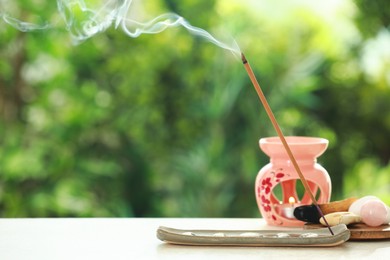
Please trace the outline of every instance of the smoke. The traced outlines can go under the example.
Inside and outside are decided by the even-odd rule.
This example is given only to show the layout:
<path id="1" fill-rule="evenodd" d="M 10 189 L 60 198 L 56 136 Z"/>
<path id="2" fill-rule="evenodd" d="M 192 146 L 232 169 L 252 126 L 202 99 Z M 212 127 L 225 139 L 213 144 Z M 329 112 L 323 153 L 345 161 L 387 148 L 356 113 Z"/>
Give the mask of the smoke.
<path id="1" fill-rule="evenodd" d="M 61 18 L 75 43 L 79 43 L 107 30 L 108 28 L 113 27 L 116 29 L 120 29 L 128 36 L 134 38 L 138 37 L 143 34 L 157 34 L 171 27 L 182 26 L 192 34 L 202 38 L 222 48 L 230 51 L 234 54 L 240 54 L 240 50 L 237 44 L 233 39 L 231 45 L 217 39 L 204 29 L 192 25 L 182 17 L 174 13 L 164 13 L 147 22 L 136 21 L 131 14 L 133 0 L 115 0 L 89 1 L 87 5 L 84 0 L 57 0 L 57 9 Z M 0 11 L 0 17 L 6 23 L 23 32 L 51 29 L 57 26 L 47 22 L 37 23 L 32 23 L 18 20 L 4 11 Z M 98 5 L 91 5 L 97 1 Z"/>
<path id="2" fill-rule="evenodd" d="M 5 14 L 0 14 L 0 16 L 6 23 L 23 32 L 27 32 L 31 31 L 48 29 L 49 28 L 49 24 L 45 24 L 41 25 L 27 22 L 21 21 L 8 15 L 9 14 L 3 13 Z"/>

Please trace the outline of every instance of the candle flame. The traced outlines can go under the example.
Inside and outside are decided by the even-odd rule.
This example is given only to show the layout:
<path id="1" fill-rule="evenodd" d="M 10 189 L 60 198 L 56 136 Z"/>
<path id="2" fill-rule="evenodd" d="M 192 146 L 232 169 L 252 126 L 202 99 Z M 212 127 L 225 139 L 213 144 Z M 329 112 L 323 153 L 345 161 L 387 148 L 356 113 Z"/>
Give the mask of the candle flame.
<path id="1" fill-rule="evenodd" d="M 294 197 L 290 197 L 289 199 L 289 203 L 292 205 L 296 203 L 294 202 L 296 202 Z"/>

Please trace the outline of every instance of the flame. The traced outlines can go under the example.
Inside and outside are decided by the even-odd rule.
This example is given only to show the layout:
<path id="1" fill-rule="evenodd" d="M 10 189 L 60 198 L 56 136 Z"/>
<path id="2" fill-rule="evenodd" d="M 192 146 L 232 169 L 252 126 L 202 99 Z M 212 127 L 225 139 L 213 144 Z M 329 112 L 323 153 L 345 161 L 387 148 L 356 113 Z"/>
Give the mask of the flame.
<path id="1" fill-rule="evenodd" d="M 290 205 L 294 205 L 296 201 L 294 197 L 290 197 L 289 199 L 289 203 Z"/>

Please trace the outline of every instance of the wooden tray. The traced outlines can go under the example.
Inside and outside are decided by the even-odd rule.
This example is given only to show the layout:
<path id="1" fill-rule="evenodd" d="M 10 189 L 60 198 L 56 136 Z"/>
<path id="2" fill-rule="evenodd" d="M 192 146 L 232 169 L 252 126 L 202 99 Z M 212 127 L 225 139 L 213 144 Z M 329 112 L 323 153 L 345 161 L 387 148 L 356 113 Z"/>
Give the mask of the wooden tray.
<path id="1" fill-rule="evenodd" d="M 348 229 L 349 229 L 351 233 L 349 241 L 350 240 L 383 240 L 390 239 L 390 225 L 384 225 L 376 227 L 371 227 L 366 225 L 362 223 L 357 223 L 359 224 L 354 224 L 348 225 Z M 323 228 L 324 226 L 320 224 L 312 224 L 308 223 L 304 225 L 304 229 Z"/>

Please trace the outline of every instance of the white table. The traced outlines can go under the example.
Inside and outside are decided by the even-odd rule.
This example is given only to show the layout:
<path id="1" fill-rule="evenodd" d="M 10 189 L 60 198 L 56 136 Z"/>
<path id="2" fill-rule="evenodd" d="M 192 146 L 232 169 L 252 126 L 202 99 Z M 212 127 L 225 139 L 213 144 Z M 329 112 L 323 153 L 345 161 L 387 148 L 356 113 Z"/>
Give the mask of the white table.
<path id="1" fill-rule="evenodd" d="M 312 259 L 372 259 L 381 260 L 390 259 L 390 240 L 362 242 L 349 241 L 339 246 L 324 248 L 267 247 L 228 247 L 184 246 L 165 244 L 156 238 L 156 231 L 159 225 L 177 228 L 192 229 L 276 229 L 268 225 L 261 219 L 229 219 L 153 218 L 91 218 L 53 219 L 0 219 L 0 260 L 26 259 L 49 260 L 66 259 L 214 259 Z"/>

